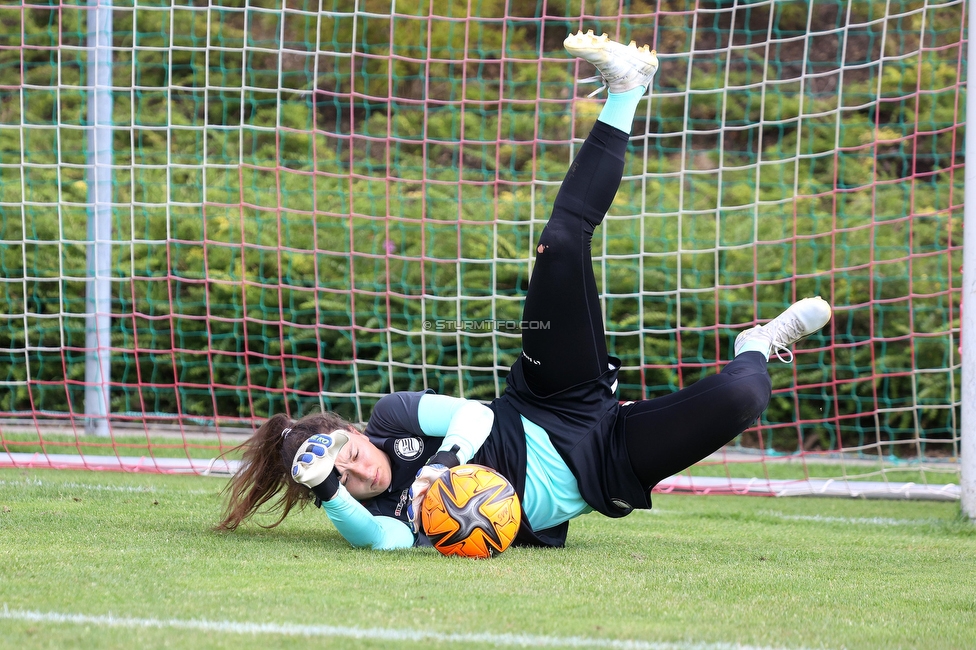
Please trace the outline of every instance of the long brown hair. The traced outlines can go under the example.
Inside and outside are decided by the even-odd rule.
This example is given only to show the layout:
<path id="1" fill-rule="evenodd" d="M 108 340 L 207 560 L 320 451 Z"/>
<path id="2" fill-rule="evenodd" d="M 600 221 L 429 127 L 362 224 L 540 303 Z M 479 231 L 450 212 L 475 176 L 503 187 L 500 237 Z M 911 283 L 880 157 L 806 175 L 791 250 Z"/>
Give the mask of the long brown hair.
<path id="1" fill-rule="evenodd" d="M 268 508 L 268 512 L 280 512 L 277 521 L 265 527 L 272 528 L 280 524 L 296 504 L 301 508 L 316 499 L 309 488 L 294 481 L 291 477 L 292 461 L 300 446 L 314 434 L 328 433 L 337 429 L 354 429 L 350 424 L 334 413 L 325 412 L 308 415 L 293 423 L 285 414 L 276 414 L 268 420 L 249 438 L 235 449 L 243 451 L 241 465 L 226 487 L 227 500 L 222 521 L 213 528 L 217 530 L 234 530 L 284 489 L 284 493 Z"/>

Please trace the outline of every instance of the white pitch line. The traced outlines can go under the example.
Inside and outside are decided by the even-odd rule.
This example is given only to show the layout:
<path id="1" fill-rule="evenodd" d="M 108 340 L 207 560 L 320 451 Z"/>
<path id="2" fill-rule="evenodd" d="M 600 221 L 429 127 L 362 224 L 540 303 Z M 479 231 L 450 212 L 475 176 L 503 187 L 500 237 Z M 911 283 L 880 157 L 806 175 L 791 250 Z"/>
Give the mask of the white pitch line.
<path id="1" fill-rule="evenodd" d="M 946 523 L 946 520 L 934 518 L 913 519 L 877 517 L 850 517 L 815 515 L 794 515 L 773 511 L 756 511 L 755 517 L 770 517 L 783 520 L 796 521 L 804 521 L 818 523 L 835 523 L 857 525 L 897 526 L 915 526 L 939 524 Z M 655 508 L 648 510 L 637 510 L 633 512 L 644 514 L 690 518 L 700 517 L 702 513 L 661 510 Z"/>
<path id="2" fill-rule="evenodd" d="M 38 623 L 77 624 L 113 627 L 168 629 L 166 628 L 236 634 L 259 634 L 332 638 L 336 637 L 398 642 L 479 643 L 498 646 L 594 648 L 607 648 L 625 650 L 779 650 L 765 646 L 754 646 L 729 643 L 653 642 L 638 640 L 618 640 L 577 637 L 562 637 L 526 634 L 449 633 L 383 628 L 361 628 L 340 626 L 216 621 L 201 619 L 168 619 L 120 617 L 109 614 L 101 616 L 18 610 L 10 610 L 5 603 L 0 615 L 0 619 Z"/>
<path id="3" fill-rule="evenodd" d="M 121 486 L 90 484 L 72 483 L 46 483 L 38 479 L 23 479 L 25 480 L 12 481 L 0 480 L 0 486 L 5 486 L 16 487 L 20 486 L 41 487 L 55 487 L 69 489 L 80 489 L 96 491 L 129 492 L 145 492 L 152 493 L 160 491 L 156 488 L 151 486 L 147 487 L 141 486 Z"/>
<path id="4" fill-rule="evenodd" d="M 149 493 L 166 493 L 168 489 L 154 486 L 125 486 L 90 484 L 69 482 L 62 483 L 58 482 L 45 482 L 38 479 L 24 479 L 14 481 L 0 480 L 0 487 L 5 486 L 15 487 L 22 486 L 89 490 L 94 491 Z M 215 494 L 217 490 L 198 490 L 175 490 L 174 493 L 185 494 Z"/>
<path id="5" fill-rule="evenodd" d="M 763 514 L 785 520 L 806 521 L 822 523 L 836 523 L 866 525 L 895 526 L 908 526 L 929 525 L 943 523 L 943 520 L 935 519 L 902 519 L 879 517 L 846 517 L 815 515 L 791 515 L 775 512 L 762 513 Z"/>

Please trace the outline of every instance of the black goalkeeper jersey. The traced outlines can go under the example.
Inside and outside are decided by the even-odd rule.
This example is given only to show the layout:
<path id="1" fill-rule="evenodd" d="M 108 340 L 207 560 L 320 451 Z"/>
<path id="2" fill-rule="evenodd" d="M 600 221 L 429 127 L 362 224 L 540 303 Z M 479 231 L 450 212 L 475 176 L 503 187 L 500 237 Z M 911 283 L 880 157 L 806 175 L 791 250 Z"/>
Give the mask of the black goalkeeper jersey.
<path id="1" fill-rule="evenodd" d="M 618 401 L 612 391 L 620 361 L 611 357 L 612 367 L 598 379 L 548 396 L 537 396 L 525 384 L 520 357 L 512 367 L 504 394 L 489 405 L 495 416 L 490 435 L 470 462 L 493 468 L 511 481 L 520 499 L 524 498 L 526 475 L 526 438 L 520 415 L 547 431 L 551 442 L 577 480 L 581 496 L 594 510 L 611 517 L 625 516 L 635 508 L 650 508 L 650 497 L 634 474 L 627 453 L 622 427 L 617 426 Z M 444 439 L 423 435 L 418 416 L 420 398 L 434 391 L 395 392 L 380 399 L 375 406 L 364 431 L 365 435 L 390 458 L 392 471 L 391 485 L 388 491 L 362 503 L 372 514 L 393 517 L 407 523 L 408 491 L 417 473 L 439 448 Z M 564 546 L 569 522 L 543 530 L 534 530 L 524 519 L 514 543 L 537 546 Z"/>

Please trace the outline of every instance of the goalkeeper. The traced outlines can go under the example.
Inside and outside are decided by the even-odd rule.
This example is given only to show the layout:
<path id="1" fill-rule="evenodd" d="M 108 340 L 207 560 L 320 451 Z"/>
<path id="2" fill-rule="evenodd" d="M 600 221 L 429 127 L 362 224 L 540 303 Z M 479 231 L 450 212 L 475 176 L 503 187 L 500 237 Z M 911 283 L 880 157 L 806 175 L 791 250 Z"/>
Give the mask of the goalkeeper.
<path id="1" fill-rule="evenodd" d="M 354 546 L 389 550 L 425 543 L 418 528 L 419 504 L 432 481 L 449 467 L 469 461 L 496 469 L 513 483 L 524 510 L 516 544 L 564 546 L 570 519 L 593 510 L 614 518 L 651 507 L 650 493 L 657 483 L 717 451 L 758 419 L 772 395 L 767 363 L 770 353 L 791 361 L 790 345 L 824 327 L 832 310 L 820 297 L 801 299 L 772 321 L 741 332 L 734 343 L 734 359 L 720 371 L 668 396 L 621 403 L 615 395 L 619 359 L 609 356 L 590 253 L 592 235 L 610 207 L 622 178 L 629 134 L 638 104 L 649 88 L 659 63 L 653 51 L 580 32 L 566 38 L 565 49 L 595 66 L 608 90 L 608 99 L 561 185 L 549 220 L 540 237 L 523 312 L 523 321 L 546 323 L 546 328 L 524 329 L 521 354 L 511 368 L 504 394 L 489 405 L 426 392 L 395 392 L 379 400 L 362 432 L 332 413 L 313 414 L 294 422 L 281 413 L 268 420 L 243 446 L 242 464 L 228 486 L 228 503 L 219 529 L 232 530 L 277 496 L 278 525 L 296 504 L 320 503 L 340 533 Z"/>

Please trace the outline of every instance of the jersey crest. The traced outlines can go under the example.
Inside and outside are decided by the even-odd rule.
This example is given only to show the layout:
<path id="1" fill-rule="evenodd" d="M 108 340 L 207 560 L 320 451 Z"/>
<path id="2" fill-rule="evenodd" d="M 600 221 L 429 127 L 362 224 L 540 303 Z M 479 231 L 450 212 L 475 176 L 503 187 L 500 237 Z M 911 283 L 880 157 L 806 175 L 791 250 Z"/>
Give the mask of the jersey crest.
<path id="1" fill-rule="evenodd" d="M 424 449 L 424 443 L 422 439 L 414 437 L 397 438 L 393 446 L 394 453 L 400 458 L 406 461 L 414 460 L 422 454 Z"/>

